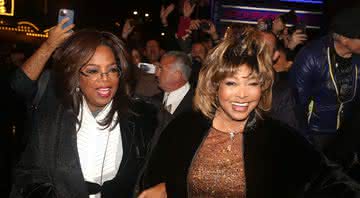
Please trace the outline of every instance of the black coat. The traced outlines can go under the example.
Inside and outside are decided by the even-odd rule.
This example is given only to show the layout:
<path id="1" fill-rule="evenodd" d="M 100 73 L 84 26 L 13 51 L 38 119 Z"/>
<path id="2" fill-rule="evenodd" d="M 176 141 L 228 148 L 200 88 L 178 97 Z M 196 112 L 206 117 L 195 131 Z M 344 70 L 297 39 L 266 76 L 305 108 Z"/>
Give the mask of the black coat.
<path id="1" fill-rule="evenodd" d="M 15 182 L 13 186 L 11 197 L 26 197 L 33 192 L 32 197 L 54 197 L 75 198 L 88 197 L 88 187 L 86 184 L 82 173 L 77 149 L 76 118 L 72 113 L 61 104 L 54 94 L 52 87 L 53 83 L 50 78 L 48 86 L 44 94 L 37 111 L 36 110 L 32 133 L 29 136 L 29 142 L 20 162 L 15 169 Z M 105 182 L 101 190 L 102 196 L 106 198 L 117 197 L 132 197 L 136 182 L 144 162 L 148 144 L 151 136 L 148 131 L 144 130 L 144 118 L 140 115 L 135 114 L 130 112 L 122 116 L 120 123 L 123 155 L 117 175 L 113 180 Z M 30 98 L 27 94 L 33 93 L 34 83 L 24 75 L 20 70 L 16 75 L 20 77 L 13 82 L 13 86 L 19 92 Z"/>
<path id="2" fill-rule="evenodd" d="M 180 102 L 175 111 L 171 114 L 167 111 L 164 108 L 162 104 L 163 98 L 164 98 L 164 94 L 162 93 L 152 97 L 152 104 L 158 108 L 157 117 L 158 119 L 157 128 L 154 136 L 156 137 L 158 135 L 160 136 L 161 133 L 172 120 L 179 115 L 183 113 L 192 111 L 192 103 L 194 95 L 194 91 L 191 87 Z"/>
<path id="3" fill-rule="evenodd" d="M 146 158 L 147 163 L 151 156 L 151 153 L 158 143 L 160 137 L 163 131 L 171 121 L 181 114 L 188 112 L 192 112 L 192 102 L 194 94 L 194 89 L 190 88 L 176 109 L 173 114 L 171 114 L 166 110 L 164 108 L 162 104 L 164 94 L 159 94 L 151 98 L 151 103 L 158 108 L 157 117 L 157 122 L 156 129 L 153 136 L 151 140 L 151 145 L 149 146 L 150 150 L 148 152 L 147 160 Z M 140 191 L 145 190 L 144 185 L 143 174 L 144 170 L 142 170 L 142 175 L 140 179 L 139 177 L 139 185 Z M 146 168 L 147 164 L 144 168 L 145 170 Z"/>
<path id="4" fill-rule="evenodd" d="M 292 127 L 300 131 L 302 130 L 304 120 L 300 120 L 301 116 L 299 116 L 300 112 L 296 104 L 295 95 L 295 91 L 291 88 L 290 83 L 288 79 L 288 72 L 275 72 L 275 80 L 272 89 L 272 107 L 269 116 L 274 119 L 282 122 L 287 124 Z"/>
<path id="5" fill-rule="evenodd" d="M 360 197 L 358 185 L 353 182 L 333 165 L 328 164 L 327 160 L 308 143 L 302 136 L 276 121 L 256 119 L 253 114 L 249 120 L 255 119 L 255 122 L 251 125 L 247 124 L 244 134 L 244 152 L 246 183 L 246 198 L 285 197 L 289 198 L 302 197 Z M 148 188 L 162 182 L 166 183 L 168 197 L 187 197 L 187 180 L 188 171 L 194 156 L 201 143 L 207 135 L 211 124 L 211 122 L 198 113 L 188 113 L 180 116 L 171 122 L 163 133 L 161 137 L 158 145 L 155 149 L 145 175 L 145 187 Z"/>
<path id="6" fill-rule="evenodd" d="M 342 165 L 347 174 L 353 178 L 360 183 L 360 159 L 359 161 L 360 153 L 360 124 L 359 126 L 360 120 L 360 114 L 358 105 L 357 108 L 354 108 L 355 112 L 353 119 L 343 125 L 330 142 L 324 147 L 324 152 L 328 158 Z"/>

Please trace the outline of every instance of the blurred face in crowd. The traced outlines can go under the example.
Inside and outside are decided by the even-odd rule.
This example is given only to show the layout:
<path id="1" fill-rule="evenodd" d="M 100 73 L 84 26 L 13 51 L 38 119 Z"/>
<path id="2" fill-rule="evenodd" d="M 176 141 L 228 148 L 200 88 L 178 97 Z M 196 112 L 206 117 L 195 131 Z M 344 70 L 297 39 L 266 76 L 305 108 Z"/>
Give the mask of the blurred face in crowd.
<path id="1" fill-rule="evenodd" d="M 218 97 L 219 107 L 217 110 L 217 115 L 224 119 L 224 122 L 228 121 L 232 122 L 234 121 L 242 123 L 247 120 L 251 112 L 256 108 L 259 103 L 261 96 L 261 88 L 259 80 L 256 74 L 246 65 L 242 65 L 235 73 L 233 76 L 226 77 L 224 80 L 220 81 L 218 92 Z"/>
<path id="2" fill-rule="evenodd" d="M 272 32 L 277 35 L 278 34 L 279 34 L 284 30 L 285 26 L 285 25 L 279 16 L 277 17 L 273 20 L 272 27 Z"/>
<path id="3" fill-rule="evenodd" d="M 149 59 L 150 63 L 158 62 L 158 61 L 160 58 L 160 48 L 159 43 L 155 40 L 149 40 L 146 45 L 146 49 L 145 54 L 148 59 Z"/>
<path id="4" fill-rule="evenodd" d="M 132 59 L 130 60 L 132 60 L 132 64 L 137 65 L 141 62 L 141 56 L 139 51 L 135 49 L 132 49 L 131 54 Z"/>
<path id="5" fill-rule="evenodd" d="M 205 50 L 211 50 L 213 47 L 212 39 L 211 41 L 210 39 L 202 42 L 203 46 L 207 49 Z"/>
<path id="6" fill-rule="evenodd" d="M 360 54 L 360 38 L 356 39 L 355 38 L 353 39 L 348 39 L 350 38 L 346 39 L 345 44 L 346 48 L 350 51 L 355 54 Z"/>
<path id="7" fill-rule="evenodd" d="M 272 57 L 273 62 L 274 62 L 278 59 L 279 55 L 279 53 L 276 48 L 277 38 L 273 34 L 265 32 L 262 32 L 262 35 L 267 45 L 272 49 L 271 53 L 273 54 Z"/>
<path id="8" fill-rule="evenodd" d="M 89 107 L 92 112 L 100 110 L 108 104 L 113 98 L 118 88 L 119 79 L 120 73 L 116 61 L 115 57 L 112 51 L 109 47 L 103 45 L 99 45 L 96 49 L 95 53 L 87 64 L 80 69 L 80 89 L 84 96 L 87 103 Z"/>
<path id="9" fill-rule="evenodd" d="M 176 59 L 174 56 L 164 56 L 161 58 L 160 65 L 157 67 L 156 72 L 156 76 L 158 80 L 158 85 L 163 91 L 168 92 L 173 91 L 177 85 L 181 77 L 181 73 L 180 72 L 173 69 L 171 65 L 175 63 Z"/>
<path id="10" fill-rule="evenodd" d="M 202 63 L 205 58 L 206 54 L 206 50 L 204 46 L 200 43 L 195 43 L 194 45 L 193 43 L 191 54 L 192 57 L 201 63 Z"/>

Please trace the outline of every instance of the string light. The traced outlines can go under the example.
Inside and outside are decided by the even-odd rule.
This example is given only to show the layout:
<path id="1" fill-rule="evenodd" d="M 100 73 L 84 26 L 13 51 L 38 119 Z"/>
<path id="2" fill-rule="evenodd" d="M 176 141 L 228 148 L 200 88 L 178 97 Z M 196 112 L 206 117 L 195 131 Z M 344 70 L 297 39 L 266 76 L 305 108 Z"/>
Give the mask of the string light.
<path id="1" fill-rule="evenodd" d="M 29 22 L 23 21 L 19 22 L 18 21 L 17 27 L 11 27 L 3 25 L 4 26 L 0 26 L 0 30 L 5 31 L 16 32 L 20 32 L 25 33 L 26 36 L 37 37 L 43 38 L 47 38 L 48 36 L 48 29 L 43 32 L 40 32 L 38 28 L 33 24 Z M 4 21 L 0 21 L 0 24 L 5 24 L 5 22 Z M 34 30 L 35 28 L 35 32 Z"/>

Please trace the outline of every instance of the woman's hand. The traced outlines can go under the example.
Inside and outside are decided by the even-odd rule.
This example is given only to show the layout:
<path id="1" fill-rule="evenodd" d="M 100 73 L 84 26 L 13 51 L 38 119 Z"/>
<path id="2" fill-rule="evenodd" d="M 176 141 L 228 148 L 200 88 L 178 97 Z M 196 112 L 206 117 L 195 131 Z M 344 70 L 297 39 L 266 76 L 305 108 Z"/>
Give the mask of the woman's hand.
<path id="1" fill-rule="evenodd" d="M 167 26 L 168 24 L 167 18 L 170 13 L 174 10 L 175 6 L 173 3 L 169 5 L 165 8 L 164 6 L 161 6 L 160 16 L 161 22 L 163 25 L 163 26 Z"/>
<path id="2" fill-rule="evenodd" d="M 63 20 L 59 22 L 56 26 L 52 27 L 49 32 L 49 36 L 47 40 L 45 42 L 50 49 L 51 47 L 51 50 L 54 50 L 63 42 L 72 34 L 72 31 L 71 31 L 75 26 L 76 25 L 72 24 L 68 26 L 64 29 L 62 29 L 62 27 L 66 22 L 70 20 L 69 18 L 64 18 Z"/>
<path id="3" fill-rule="evenodd" d="M 219 39 L 219 37 L 217 33 L 216 28 L 213 22 L 208 20 L 205 21 L 209 24 L 210 28 L 209 29 L 204 31 L 205 32 L 209 34 L 214 41 Z"/>
<path id="4" fill-rule="evenodd" d="M 292 50 L 294 50 L 298 45 L 303 44 L 307 41 L 307 35 L 301 30 L 296 30 L 293 34 L 289 36 L 289 39 L 287 47 Z"/>
<path id="5" fill-rule="evenodd" d="M 197 19 L 195 20 L 191 20 L 190 23 L 189 30 L 194 31 L 192 30 L 197 30 L 201 27 L 200 26 L 201 21 Z"/>
<path id="6" fill-rule="evenodd" d="M 125 40 L 127 40 L 128 36 L 130 35 L 134 28 L 135 27 L 131 25 L 130 20 L 132 19 L 127 19 L 125 22 L 125 23 L 122 30 L 122 38 Z"/>
<path id="7" fill-rule="evenodd" d="M 161 183 L 144 191 L 137 197 L 139 198 L 167 198 L 166 187 L 165 183 Z"/>

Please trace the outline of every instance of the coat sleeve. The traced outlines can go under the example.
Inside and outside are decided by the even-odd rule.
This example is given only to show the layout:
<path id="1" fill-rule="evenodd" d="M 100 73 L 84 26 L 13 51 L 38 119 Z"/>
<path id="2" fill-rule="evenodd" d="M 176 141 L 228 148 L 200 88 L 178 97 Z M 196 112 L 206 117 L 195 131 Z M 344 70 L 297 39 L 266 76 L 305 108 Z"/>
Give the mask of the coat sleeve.
<path id="1" fill-rule="evenodd" d="M 162 133 L 159 140 L 157 144 L 153 150 L 148 157 L 147 162 L 146 168 L 144 174 L 143 183 L 144 189 L 147 189 L 154 186 L 158 184 L 166 181 L 166 176 L 168 172 L 168 168 L 169 168 L 167 163 L 169 159 L 169 155 L 170 155 L 169 151 L 171 147 L 171 138 L 172 140 L 171 132 L 167 127 Z"/>
<path id="2" fill-rule="evenodd" d="M 320 75 L 317 70 L 320 66 L 318 66 L 318 62 L 314 56 L 307 51 L 313 51 L 306 47 L 300 51 L 296 58 L 292 67 L 290 71 L 290 80 L 291 86 L 293 90 L 295 99 L 297 104 L 295 108 L 298 114 L 298 118 L 301 125 L 305 125 L 307 119 L 308 107 L 311 99 L 313 86 L 315 85 L 316 80 Z"/>
<path id="3" fill-rule="evenodd" d="M 294 97 L 293 91 L 291 88 L 282 86 L 281 87 L 277 87 L 273 86 L 273 92 L 272 107 L 270 112 L 270 116 L 274 119 L 279 120 L 283 122 L 296 129 L 301 130 L 299 119 L 297 118 L 296 105 L 296 101 Z"/>
<path id="4" fill-rule="evenodd" d="M 306 190 L 305 197 L 316 198 L 356 198 L 360 197 L 360 185 L 344 173 L 342 168 L 337 164 L 328 160 L 324 157 L 321 164 L 321 168 L 319 170 L 314 176 L 308 186 Z"/>
<path id="5" fill-rule="evenodd" d="M 38 133 L 34 133 L 29 140 L 29 142 L 19 162 L 16 166 L 14 171 L 13 182 L 10 198 L 36 198 L 51 198 L 56 197 L 55 192 L 55 187 L 54 187 L 50 177 L 46 170 L 44 163 L 47 160 L 41 159 L 41 151 L 39 142 Z"/>
<path id="6" fill-rule="evenodd" d="M 302 175 L 296 175 L 300 177 L 305 176 L 304 197 L 311 198 L 351 198 L 360 197 L 360 185 L 348 176 L 339 165 L 327 159 L 324 154 L 319 151 L 306 139 L 298 133 L 294 131 L 287 133 L 282 133 L 288 142 L 286 144 L 288 149 L 291 153 L 296 164 L 301 164 L 298 168 Z"/>
<path id="7" fill-rule="evenodd" d="M 299 101 L 302 105 L 306 105 L 311 95 L 311 88 L 313 85 L 312 81 L 313 81 L 314 76 L 316 76 L 315 69 L 317 67 L 315 58 L 312 56 L 305 49 L 300 51 L 295 60 L 292 68 L 290 72 L 292 85 L 295 89 L 296 90 L 299 97 L 298 99 Z"/>
<path id="8" fill-rule="evenodd" d="M 26 102 L 31 102 L 37 90 L 37 85 L 36 81 L 31 80 L 24 72 L 21 68 L 18 68 L 11 77 L 10 84 L 11 82 L 11 87 L 15 92 L 19 96 L 24 98 Z"/>

